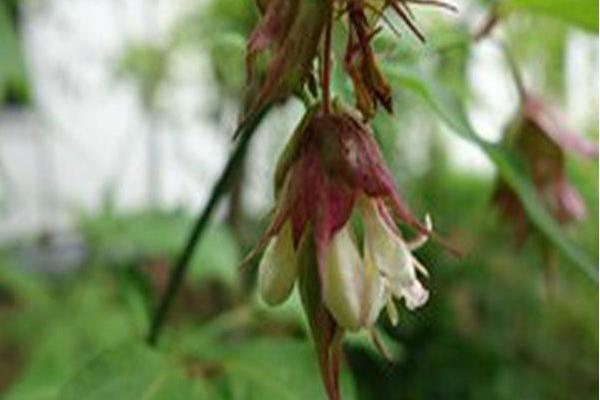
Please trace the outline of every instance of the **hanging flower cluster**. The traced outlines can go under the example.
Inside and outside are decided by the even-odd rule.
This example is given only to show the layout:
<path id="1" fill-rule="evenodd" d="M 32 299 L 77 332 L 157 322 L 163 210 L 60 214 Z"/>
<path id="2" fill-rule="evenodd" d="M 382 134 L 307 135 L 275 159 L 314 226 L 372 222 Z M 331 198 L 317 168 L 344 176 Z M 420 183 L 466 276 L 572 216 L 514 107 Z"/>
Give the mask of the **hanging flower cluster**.
<path id="1" fill-rule="evenodd" d="M 295 133 L 280 161 L 275 180 L 277 203 L 273 219 L 254 252 L 266 247 L 259 266 L 259 289 L 263 299 L 272 306 L 286 301 L 297 281 L 317 345 L 324 380 L 331 398 L 337 397 L 337 371 L 339 367 L 339 349 L 335 350 L 335 339 L 347 330 L 371 329 L 382 309 L 386 308 L 391 322 L 396 325 L 398 317 L 394 299 L 402 300 L 411 311 L 423 305 L 430 296 L 417 275 L 427 276 L 427 271 L 411 252 L 424 244 L 431 232 L 429 219 L 423 224 L 412 216 L 394 186 L 393 179 L 383 162 L 379 149 L 368 126 L 346 111 L 323 112 L 318 105 L 307 114 Z M 400 221 L 416 229 L 418 233 L 413 240 L 405 240 L 397 225 Z M 363 241 L 359 242 L 353 222 L 355 214 L 362 225 Z"/>
<path id="2" fill-rule="evenodd" d="M 558 122 L 541 99 L 529 93 L 525 94 L 521 114 L 508 129 L 503 144 L 515 151 L 523 160 L 539 197 L 542 203 L 560 224 L 564 224 L 585 218 L 586 207 L 578 192 L 567 179 L 565 171 L 565 151 L 572 151 L 589 158 L 597 157 L 597 146 L 586 141 L 580 136 L 567 131 Z M 506 183 L 500 180 L 497 185 L 494 200 L 505 218 L 513 222 L 520 242 L 529 234 L 532 228 L 523 206 L 518 197 Z"/>
<path id="3" fill-rule="evenodd" d="M 259 267 L 259 291 L 267 304 L 276 305 L 286 300 L 296 284 L 304 305 L 317 351 L 323 381 L 330 399 L 339 399 L 338 380 L 343 332 L 371 329 L 384 308 L 393 324 L 399 320 L 395 301 L 404 302 L 407 308 L 413 310 L 425 304 L 430 295 L 420 279 L 427 276 L 427 270 L 412 253 L 434 235 L 429 217 L 423 223 L 413 216 L 397 191 L 368 123 L 380 105 L 390 113 L 393 109 L 391 88 L 379 67 L 371 43 L 380 30 L 380 22 L 391 24 L 385 12 L 392 10 L 421 40 L 424 36 L 417 30 L 410 7 L 410 3 L 452 7 L 436 0 L 257 0 L 262 19 L 250 36 L 247 48 L 248 91 L 251 99 L 240 124 L 241 128 L 271 105 L 308 89 L 319 101 L 309 109 L 281 156 L 275 176 L 276 205 L 272 221 L 248 259 L 264 250 Z M 356 109 L 348 109 L 330 97 L 332 23 L 342 19 L 347 31 L 346 49 L 341 65 L 353 84 Z M 403 224 L 415 231 L 414 239 L 406 240 L 398 225 Z M 318 57 L 320 61 L 320 70 L 313 65 Z"/>
<path id="4" fill-rule="evenodd" d="M 352 330 L 371 327 L 383 306 L 387 304 L 392 321 L 396 321 L 395 307 L 392 298 L 404 299 L 408 308 L 414 309 L 424 304 L 429 294 L 417 278 L 417 269 L 427 276 L 426 270 L 410 252 L 424 243 L 431 228 L 423 225 L 413 218 L 395 189 L 391 175 L 384 165 L 378 148 L 369 129 L 350 114 L 343 112 L 325 113 L 312 111 L 296 132 L 294 147 L 281 164 L 277 211 L 264 239 L 268 244 L 259 268 L 259 287 L 266 302 L 273 305 L 281 303 L 289 296 L 297 275 L 297 253 L 299 244 L 304 235 L 311 235 L 315 243 L 316 258 L 322 280 L 324 302 L 336 321 L 342 328 Z M 398 219 L 422 231 L 417 238 L 409 242 L 405 240 L 396 225 Z M 359 249 L 350 218 L 353 213 L 360 216 L 364 232 L 363 247 Z"/>

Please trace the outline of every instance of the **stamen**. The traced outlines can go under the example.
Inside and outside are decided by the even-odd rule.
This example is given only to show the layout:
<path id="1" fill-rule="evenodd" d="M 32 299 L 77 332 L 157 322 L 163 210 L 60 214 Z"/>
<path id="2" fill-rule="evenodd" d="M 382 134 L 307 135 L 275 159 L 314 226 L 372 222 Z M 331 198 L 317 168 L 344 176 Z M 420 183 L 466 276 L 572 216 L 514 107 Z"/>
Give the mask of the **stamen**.
<path id="1" fill-rule="evenodd" d="M 395 304 L 394 304 L 392 296 L 389 296 L 386 303 L 386 311 L 388 315 L 388 317 L 392 325 L 395 326 L 398 324 L 399 320 L 397 309 Z"/>
<path id="2" fill-rule="evenodd" d="M 429 239 L 429 233 L 426 234 L 420 231 L 417 236 L 413 239 L 405 243 L 411 252 L 412 251 L 416 250 L 423 246 Z M 431 232 L 433 228 L 432 220 L 428 213 L 425 217 L 425 226 L 428 232 Z"/>
<path id="3" fill-rule="evenodd" d="M 370 329 L 369 334 L 372 342 L 378 352 L 384 359 L 390 363 L 394 362 L 393 356 L 381 340 L 378 334 L 375 329 Z"/>
<path id="4" fill-rule="evenodd" d="M 427 278 L 429 278 L 429 273 L 427 270 L 420 262 L 416 257 L 412 257 L 411 262 L 412 260 L 413 265 L 417 270 L 419 272 L 424 276 Z"/>

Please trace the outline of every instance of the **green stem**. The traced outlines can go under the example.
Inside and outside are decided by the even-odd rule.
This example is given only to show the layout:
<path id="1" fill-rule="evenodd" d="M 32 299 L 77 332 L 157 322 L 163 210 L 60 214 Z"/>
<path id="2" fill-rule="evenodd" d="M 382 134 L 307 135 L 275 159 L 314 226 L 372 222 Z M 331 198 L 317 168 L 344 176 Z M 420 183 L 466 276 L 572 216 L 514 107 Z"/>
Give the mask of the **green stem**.
<path id="1" fill-rule="evenodd" d="M 173 301 L 177 294 L 194 253 L 195 249 L 205 230 L 215 208 L 222 196 L 226 193 L 232 177 L 243 159 L 248 147 L 251 137 L 268 109 L 264 109 L 245 124 L 240 134 L 240 139 L 214 187 L 207 203 L 200 214 L 190 234 L 182 251 L 176 261 L 175 268 L 171 271 L 167 288 L 160 302 L 152 320 L 150 331 L 147 340 L 151 346 L 155 346 Z"/>
<path id="2" fill-rule="evenodd" d="M 323 54 L 322 81 L 323 103 L 323 109 L 324 113 L 331 113 L 331 94 L 330 90 L 331 82 L 331 62 L 332 20 L 330 19 L 326 25 L 325 34 L 325 40 Z"/>

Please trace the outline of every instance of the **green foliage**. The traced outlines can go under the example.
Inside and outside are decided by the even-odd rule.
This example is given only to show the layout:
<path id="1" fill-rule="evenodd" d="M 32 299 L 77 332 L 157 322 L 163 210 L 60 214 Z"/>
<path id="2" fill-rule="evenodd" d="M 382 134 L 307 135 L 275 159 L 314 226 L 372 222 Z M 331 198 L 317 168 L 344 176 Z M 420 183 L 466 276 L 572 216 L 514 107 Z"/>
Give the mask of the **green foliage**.
<path id="1" fill-rule="evenodd" d="M 361 350 L 350 353 L 350 363 L 359 373 L 355 374 L 360 399 L 434 398 L 491 399 L 531 398 L 538 399 L 595 398 L 597 389 L 598 319 L 598 292 L 583 277 L 560 265 L 554 277 L 547 281 L 546 268 L 532 243 L 524 245 L 510 239 L 509 228 L 500 226 L 498 217 L 489 211 L 490 192 L 486 178 L 450 172 L 443 165 L 432 169 L 426 176 L 424 184 L 410 186 L 418 197 L 429 199 L 423 207 L 437 217 L 437 225 L 451 229 L 452 238 L 466 244 L 467 256 L 454 260 L 431 246 L 420 252 L 419 258 L 428 265 L 434 265 L 429 282 L 433 295 L 428 305 L 420 313 L 403 312 L 397 328 L 387 327 L 388 331 L 403 347 L 398 363 L 392 366 L 386 364 L 378 357 Z M 461 206 L 467 202 L 471 207 Z"/>
<path id="2" fill-rule="evenodd" d="M 575 264 L 590 277 L 597 278 L 598 238 L 598 162 L 568 158 L 568 174 L 587 202 L 589 218 L 562 231 L 540 203 L 522 165 L 513 154 L 481 138 L 466 116 L 470 97 L 467 71 L 473 45 L 465 28 L 437 20 L 427 31 L 429 43 L 425 46 L 389 35 L 379 35 L 373 43 L 392 87 L 398 91 L 394 117 L 380 116 L 373 122 L 379 142 L 416 215 L 432 214 L 436 230 L 462 246 L 464 257 L 454 259 L 434 244 L 419 250 L 418 258 L 432 269 L 426 285 L 431 291 L 430 303 L 417 313 L 404 311 L 396 328 L 381 322 L 377 328 L 395 363 L 385 362 L 364 334 L 348 336 L 342 377 L 343 399 L 556 399 L 593 399 L 598 395 L 598 290 L 585 276 L 565 267 Z M 67 275 L 45 276 L 24 272 L 23 259 L 11 248 L 0 252 L 0 397 L 10 400 L 77 399 L 322 399 L 325 395 L 297 293 L 282 307 L 268 309 L 255 297 L 253 275 L 237 269 L 243 255 L 239 241 L 227 225 L 215 223 L 204 234 L 159 349 L 150 349 L 142 343 L 148 330 L 149 312 L 154 308 L 173 259 L 177 256 L 194 219 L 182 211 L 120 214 L 108 209 L 97 216 L 81 216 L 79 228 L 91 252 L 83 270 Z M 185 16 L 173 30 L 165 45 L 134 44 L 123 54 L 118 71 L 136 82 L 143 100 L 151 106 L 167 76 L 171 56 L 185 47 L 208 53 L 221 96 L 242 103 L 245 39 L 258 18 L 255 8 L 235 0 L 215 0 Z M 597 32 L 598 2 L 581 0 L 511 0 L 502 2 L 500 11 L 512 13 L 505 21 L 507 47 L 524 67 L 536 62 L 542 77 L 535 89 L 559 102 L 564 99 L 565 50 L 572 25 Z M 453 169 L 434 114 L 462 138 L 478 146 L 517 193 L 536 228 L 558 253 L 540 253 L 537 238 L 518 244 L 511 229 L 490 206 L 494 178 Z M 25 89 L 25 74 L 14 30 L 4 5 L 0 4 L 0 100 L 8 84 Z M 333 93 L 348 104 L 354 101 L 351 87 L 343 77 L 341 64 L 334 67 Z M 345 26 L 335 26 L 334 49 L 339 60 L 343 58 Z M 427 156 L 417 169 L 407 156 L 419 150 Z M 255 226 L 244 220 L 240 222 L 253 237 Z M 598 136 L 595 120 L 591 136 Z"/>
<path id="3" fill-rule="evenodd" d="M 57 398 L 64 399 L 102 399 L 106 398 L 133 399 L 265 399 L 320 399 L 324 394 L 317 369 L 313 368 L 312 350 L 309 343 L 284 339 L 259 339 L 252 341 L 224 346 L 200 346 L 195 353 L 184 355 L 167 355 L 148 348 L 137 342 L 125 342 L 100 354 L 88 363 L 63 386 Z M 343 385 L 348 399 L 352 399 L 352 386 L 346 378 Z"/>
<path id="4" fill-rule="evenodd" d="M 395 68 L 390 74 L 396 82 L 401 83 L 403 87 L 413 90 L 427 101 L 433 109 L 457 134 L 480 147 L 488 156 L 497 168 L 498 172 L 518 195 L 529 217 L 543 235 L 575 265 L 596 282 L 598 278 L 597 268 L 590 258 L 585 254 L 563 234 L 558 224 L 546 210 L 540 205 L 532 183 L 527 177 L 524 169 L 514 155 L 504 148 L 486 141 L 476 133 L 468 120 L 464 107 L 458 99 L 436 82 L 435 78 L 408 68 Z"/>
<path id="5" fill-rule="evenodd" d="M 138 305 L 132 298 L 146 296 L 136 278 L 124 273 L 122 265 L 135 262 L 123 251 L 108 257 L 104 253 L 109 239 L 116 236 L 120 239 L 111 243 L 125 242 L 124 231 L 118 236 L 108 225 L 118 225 L 115 218 L 106 225 L 107 218 L 86 221 L 87 234 L 98 247 L 88 269 L 69 279 L 50 281 L 24 274 L 8 255 L 2 258 L 0 273 L 0 293 L 6 290 L 15 304 L 1 314 L 0 351 L 5 344 L 18 349 L 22 362 L 12 366 L 19 376 L 3 394 L 6 399 L 68 399 L 72 398 L 167 399 L 282 399 L 322 398 L 323 390 L 310 342 L 303 338 L 271 337 L 291 323 L 295 332 L 302 332 L 302 325 L 297 313 L 282 320 L 267 318 L 260 307 L 234 308 L 201 325 L 194 323 L 193 313 L 213 313 L 209 308 L 183 308 L 185 326 L 167 333 L 165 348 L 153 351 L 143 344 L 142 338 L 147 332 L 147 309 Z M 136 238 L 135 232 L 150 229 L 160 236 L 167 224 L 164 220 L 151 226 L 152 217 L 123 218 L 132 233 L 128 239 L 144 248 L 144 241 L 163 249 L 169 247 L 156 239 Z M 218 233 L 209 247 L 199 253 L 199 258 L 218 259 L 228 249 L 222 244 L 232 239 L 225 235 L 226 227 L 220 226 L 211 230 Z M 342 382 L 347 399 L 353 399 L 353 384 L 346 371 Z M 184 297 L 192 291 L 200 295 L 204 289 L 190 288 Z M 238 297 L 236 291 L 230 290 L 225 295 L 233 298 Z M 237 267 L 237 262 L 223 267 Z M 253 333 L 259 327 L 261 335 Z"/>
<path id="6" fill-rule="evenodd" d="M 112 349 L 105 351 L 90 362 L 69 381 L 62 389 L 57 397 L 61 399 L 104 399 L 108 398 L 129 399 L 209 399 L 208 395 L 203 388 L 199 381 L 187 379 L 182 370 L 178 370 L 175 365 L 171 365 L 165 356 L 148 348 L 137 341 L 132 342 L 125 342 Z"/>
<path id="7" fill-rule="evenodd" d="M 572 32 L 572 26 L 560 23 L 556 23 L 555 19 L 534 14 L 524 16 L 518 19 L 510 20 L 507 26 L 507 34 L 510 39 L 512 54 L 522 63 L 534 65 L 541 73 L 533 76 L 531 87 L 544 87 L 547 95 L 554 95 L 560 97 L 566 87 L 566 76 L 565 71 L 567 60 L 566 51 L 570 32 Z M 532 29 L 538 29 L 544 32 L 544 41 L 542 46 L 537 37 L 526 34 Z"/>
<path id="8" fill-rule="evenodd" d="M 7 399 L 52 399 L 56 394 L 60 384 L 76 371 L 83 362 L 107 346 L 111 346 L 125 337 L 141 333 L 145 326 L 136 325 L 132 309 L 122 308 L 113 300 L 118 291 L 111 282 L 104 279 L 99 283 L 97 274 L 88 273 L 85 279 L 80 279 L 76 282 L 46 282 L 37 277 L 27 276 L 17 270 L 19 265 L 4 263 L 0 269 L 0 286 L 4 287 L 8 283 L 9 292 L 15 303 L 12 309 L 7 309 L 3 326 L 2 339 L 8 343 L 18 343 L 16 349 L 24 363 L 12 367 L 19 368 L 20 378 L 10 389 L 7 395 Z"/>
<path id="9" fill-rule="evenodd" d="M 508 10 L 514 10 L 530 12 L 536 14 L 547 15 L 576 25 L 580 27 L 591 31 L 598 32 L 598 2 L 587 0 L 509 0 L 502 5 Z"/>
<path id="10" fill-rule="evenodd" d="M 134 81 L 138 88 L 140 97 L 146 107 L 153 107 L 161 84 L 163 83 L 167 76 L 169 59 L 168 54 L 168 49 L 154 44 L 146 43 L 136 43 L 130 45 L 123 53 L 117 67 L 117 75 Z"/>
<path id="11" fill-rule="evenodd" d="M 0 105 L 6 101 L 7 97 L 20 102 L 27 102 L 29 95 L 28 80 L 24 61 L 19 40 L 14 23 L 10 13 L 10 2 L 3 1 L 0 5 Z"/>
<path id="12" fill-rule="evenodd" d="M 99 218 L 84 218 L 81 223 L 83 232 L 94 246 L 96 254 L 101 262 L 119 262 L 127 265 L 144 258 L 172 260 L 177 255 L 193 221 L 189 216 L 181 211 L 166 213 L 143 212 L 119 217 L 108 211 Z M 208 230 L 196 251 L 196 255 L 192 263 L 190 278 L 195 283 L 211 280 L 216 280 L 232 288 L 237 284 L 237 268 L 242 258 L 239 246 L 229 229 L 224 226 L 212 226 Z"/>
<path id="13" fill-rule="evenodd" d="M 258 13 L 252 4 L 241 5 L 237 0 L 223 0 L 221 1 L 212 1 L 192 12 L 183 16 L 174 27 L 171 34 L 171 40 L 175 48 L 189 48 L 196 49 L 200 47 L 207 51 L 214 75 L 220 92 L 224 97 L 237 99 L 244 86 L 245 80 L 245 55 L 246 39 L 257 21 Z"/>

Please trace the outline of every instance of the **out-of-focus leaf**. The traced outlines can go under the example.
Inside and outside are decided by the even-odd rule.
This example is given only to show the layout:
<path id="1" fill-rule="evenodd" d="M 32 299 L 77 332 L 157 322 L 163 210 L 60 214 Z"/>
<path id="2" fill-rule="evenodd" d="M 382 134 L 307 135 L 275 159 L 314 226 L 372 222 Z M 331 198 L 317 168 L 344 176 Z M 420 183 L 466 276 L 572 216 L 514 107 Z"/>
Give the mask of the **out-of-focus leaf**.
<path id="1" fill-rule="evenodd" d="M 598 272 L 594 263 L 578 247 L 565 237 L 558 224 L 541 205 L 531 182 L 525 175 L 523 167 L 514 155 L 506 150 L 481 138 L 470 124 L 464 107 L 458 98 L 438 83 L 433 77 L 409 67 L 396 67 L 388 72 L 393 79 L 403 87 L 410 89 L 417 93 L 432 107 L 451 129 L 465 139 L 479 146 L 487 155 L 497 168 L 499 173 L 519 197 L 530 219 L 540 232 L 566 257 L 581 270 L 596 282 L 598 279 Z"/>
<path id="2" fill-rule="evenodd" d="M 261 400 L 292 400 L 325 399 L 326 395 L 320 378 L 318 366 L 312 347 L 309 343 L 296 340 L 265 338 L 224 346 L 204 346 L 199 349 L 198 357 L 203 360 L 212 360 L 224 369 L 224 390 L 228 399 Z M 342 373 L 341 386 L 343 400 L 349 400 L 354 398 L 354 389 L 351 378 L 348 374 Z"/>
<path id="3" fill-rule="evenodd" d="M 20 266 L 14 257 L 10 257 L 9 254 L 0 253 L 0 288 L 10 291 L 10 295 L 15 297 L 17 301 L 25 301 L 36 304 L 44 304 L 48 302 L 49 296 L 42 283 L 42 280 L 40 276 L 25 273 L 21 270 Z"/>
<path id="4" fill-rule="evenodd" d="M 246 41 L 249 34 L 258 19 L 258 13 L 255 7 L 248 5 L 240 6 L 239 0 L 219 0 L 207 2 L 206 6 L 195 8 L 194 12 L 184 13 L 174 25 L 170 35 L 172 46 L 176 48 L 190 48 L 196 53 L 198 46 L 208 50 L 209 59 L 220 91 L 225 95 L 234 97 L 239 100 L 239 95 L 245 84 L 245 69 Z"/>
<path id="5" fill-rule="evenodd" d="M 16 34 L 14 25 L 11 20 L 7 2 L 0 2 L 0 102 L 1 105 L 4 101 L 6 96 L 10 94 L 20 101 L 26 101 L 28 96 L 28 83 L 25 66 L 18 39 Z"/>
<path id="6" fill-rule="evenodd" d="M 115 215 L 110 211 L 96 218 L 82 218 L 81 228 L 84 234 L 101 255 L 107 255 L 111 258 L 166 255 L 176 252 L 184 238 L 185 229 L 189 222 L 185 214 L 180 212 L 160 213 L 147 212 L 123 215 Z"/>
<path id="7" fill-rule="evenodd" d="M 507 10 L 522 10 L 554 17 L 588 30 L 598 32 L 598 2 L 594 0 L 509 0 L 502 5 Z"/>
<path id="8" fill-rule="evenodd" d="M 209 36 L 205 39 L 206 45 L 209 50 L 216 78 L 224 92 L 237 97 L 245 86 L 246 78 L 244 71 L 246 48 L 246 39 L 241 34 L 230 32 Z"/>
<path id="9" fill-rule="evenodd" d="M 230 230 L 225 225 L 212 225 L 200 242 L 190 273 L 190 278 L 201 282 L 207 278 L 216 278 L 223 282 L 233 286 L 237 282 L 239 274 L 238 267 L 242 260 L 242 254 L 238 243 Z"/>
<path id="10" fill-rule="evenodd" d="M 123 53 L 118 63 L 116 72 L 119 77 L 131 79 L 137 84 L 139 94 L 145 105 L 151 106 L 155 100 L 160 86 L 166 80 L 168 68 L 169 56 L 169 49 L 150 43 L 133 43 L 128 46 Z"/>
<path id="11" fill-rule="evenodd" d="M 165 257 L 171 260 L 177 255 L 184 240 L 192 220 L 183 212 L 157 213 L 147 212 L 120 216 L 107 214 L 98 218 L 83 220 L 82 228 L 87 237 L 98 250 L 102 259 L 129 261 L 138 257 Z M 235 285 L 237 281 L 237 267 L 241 261 L 241 251 L 238 244 L 228 228 L 223 225 L 212 225 L 207 231 L 200 244 L 192 265 L 191 278 L 197 280 L 214 279 L 231 286 Z"/>
<path id="12" fill-rule="evenodd" d="M 25 361 L 21 367 L 19 379 L 10 387 L 4 398 L 13 400 L 32 399 L 39 400 L 55 398 L 62 384 L 73 375 L 81 364 L 103 349 L 114 346 L 125 338 L 141 336 L 145 326 L 137 326 L 132 317 L 132 310 L 124 308 L 115 295 L 113 281 L 102 274 L 90 274 L 88 278 L 72 284 L 63 283 L 58 294 L 49 290 L 53 287 L 46 282 L 45 288 L 48 293 L 44 298 L 32 297 L 24 299 L 17 311 L 8 314 L 9 319 L 0 322 L 3 333 L 19 341 L 25 354 Z M 25 278 L 34 279 L 25 274 Z M 34 329 L 41 326 L 45 329 Z"/>
<path id="13" fill-rule="evenodd" d="M 57 398 L 63 400 L 76 399 L 97 400 L 112 399 L 129 399 L 133 400 L 144 399 L 215 399 L 214 394 L 208 395 L 200 380 L 184 379 L 182 372 L 160 354 L 138 343 L 127 342 L 103 353 L 89 363 L 80 371 L 63 387 Z"/>
<path id="14" fill-rule="evenodd" d="M 406 349 L 401 342 L 398 341 L 393 338 L 384 329 L 377 329 L 376 331 L 377 338 L 381 344 L 386 353 L 385 356 L 390 358 L 388 361 L 398 362 L 402 360 L 406 357 Z M 366 330 L 362 330 L 356 333 L 348 333 L 345 338 L 345 343 L 355 348 L 360 349 L 368 353 L 377 358 L 381 356 L 380 351 L 373 342 L 371 335 Z"/>

